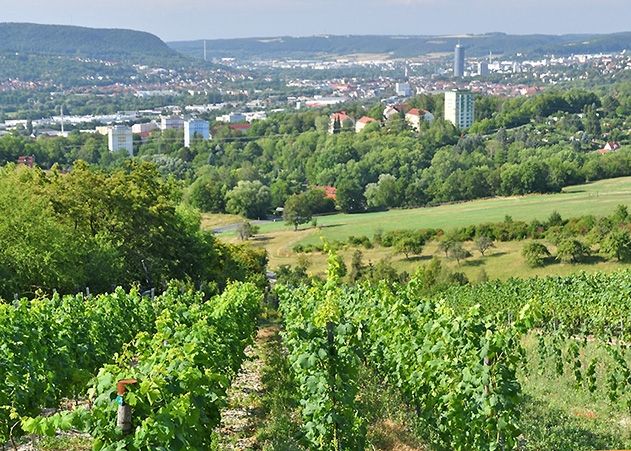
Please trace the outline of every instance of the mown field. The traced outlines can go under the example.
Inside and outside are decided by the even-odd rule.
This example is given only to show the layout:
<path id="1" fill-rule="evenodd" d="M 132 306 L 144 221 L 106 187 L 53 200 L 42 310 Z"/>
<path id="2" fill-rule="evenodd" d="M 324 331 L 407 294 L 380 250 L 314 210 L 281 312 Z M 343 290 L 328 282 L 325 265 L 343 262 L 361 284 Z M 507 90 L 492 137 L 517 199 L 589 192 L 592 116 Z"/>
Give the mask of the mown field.
<path id="1" fill-rule="evenodd" d="M 319 243 L 323 238 L 330 241 L 343 240 L 352 235 L 372 237 L 375 232 L 401 229 L 442 228 L 446 230 L 471 224 L 502 221 L 507 214 L 515 220 L 545 220 L 553 211 L 557 211 L 565 218 L 589 214 L 603 216 L 611 214 L 618 204 L 631 206 L 631 176 L 564 188 L 562 193 L 556 194 L 487 199 L 435 207 L 359 214 L 337 214 L 317 217 L 317 227 L 306 225 L 296 232 L 281 221 L 261 224 L 259 235 L 252 241 L 257 245 L 265 247 L 269 253 L 271 269 L 286 264 L 295 264 L 299 256 L 291 250 L 295 245 Z M 512 276 L 527 277 L 553 274 L 564 275 L 580 270 L 592 271 L 610 271 L 620 268 L 620 264 L 595 258 L 588 263 L 574 265 L 555 263 L 542 268 L 532 269 L 525 264 L 521 255 L 522 242 L 499 243 L 486 257 L 481 257 L 470 242 L 465 245 L 471 249 L 473 256 L 463 263 L 445 262 L 475 280 L 483 269 L 490 278 L 504 279 Z M 366 262 L 389 258 L 395 267 L 402 270 L 412 271 L 420 264 L 439 254 L 434 243 L 428 243 L 421 256 L 409 260 L 387 248 L 362 249 Z M 326 259 L 321 253 L 306 254 L 311 263 L 310 272 L 316 274 L 324 271 Z M 221 215 L 212 215 L 213 222 L 224 224 L 231 221 L 222 220 Z M 348 264 L 353 250 L 349 249 L 341 252 Z M 225 239 L 236 240 L 234 231 L 223 233 Z"/>

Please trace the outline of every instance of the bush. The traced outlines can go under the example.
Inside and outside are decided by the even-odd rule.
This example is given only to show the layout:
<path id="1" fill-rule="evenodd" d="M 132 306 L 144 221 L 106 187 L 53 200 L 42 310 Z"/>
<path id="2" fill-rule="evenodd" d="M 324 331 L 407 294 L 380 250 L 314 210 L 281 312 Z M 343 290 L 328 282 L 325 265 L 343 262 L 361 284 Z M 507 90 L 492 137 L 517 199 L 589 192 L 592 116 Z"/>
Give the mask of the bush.
<path id="1" fill-rule="evenodd" d="M 577 263 L 583 260 L 590 255 L 591 251 L 588 246 L 576 239 L 565 239 L 559 245 L 557 251 L 557 259 L 563 262 L 570 263 Z"/>
<path id="2" fill-rule="evenodd" d="M 551 255 L 549 251 L 545 245 L 540 242 L 534 241 L 525 245 L 522 250 L 522 255 L 525 259 L 527 263 L 530 267 L 540 267 L 544 265 L 545 259 Z"/>

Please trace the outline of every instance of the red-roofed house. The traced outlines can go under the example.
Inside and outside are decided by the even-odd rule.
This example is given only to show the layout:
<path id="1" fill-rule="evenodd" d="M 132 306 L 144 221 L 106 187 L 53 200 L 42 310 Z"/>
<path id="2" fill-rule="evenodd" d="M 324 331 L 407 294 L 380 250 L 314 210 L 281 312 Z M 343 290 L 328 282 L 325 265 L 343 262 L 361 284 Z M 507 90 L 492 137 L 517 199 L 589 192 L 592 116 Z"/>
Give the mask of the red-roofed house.
<path id="1" fill-rule="evenodd" d="M 406 113 L 405 118 L 406 122 L 414 129 L 419 132 L 420 126 L 422 120 L 428 122 L 432 122 L 434 119 L 434 115 L 426 110 L 420 110 L 416 108 L 413 108 Z"/>
<path id="2" fill-rule="evenodd" d="M 336 188 L 332 186 L 315 186 L 315 189 L 319 189 L 324 191 L 326 197 L 333 200 L 336 200 Z"/>
<path id="3" fill-rule="evenodd" d="M 361 132 L 368 124 L 378 122 L 378 121 L 373 118 L 366 116 L 364 116 L 357 121 L 355 129 L 357 133 Z"/>
<path id="4" fill-rule="evenodd" d="M 347 129 L 352 127 L 355 125 L 355 121 L 345 111 L 342 111 L 331 114 L 330 118 L 329 129 L 329 133 L 332 134 L 337 133 L 343 129 Z"/>
<path id="5" fill-rule="evenodd" d="M 605 149 L 609 151 L 615 151 L 619 149 L 621 147 L 619 143 L 617 142 L 607 142 L 604 148 Z"/>
<path id="6" fill-rule="evenodd" d="M 607 142 L 604 148 L 597 150 L 597 153 L 601 155 L 607 154 L 611 152 L 615 152 L 616 151 L 621 147 L 619 143 L 615 142 Z"/>

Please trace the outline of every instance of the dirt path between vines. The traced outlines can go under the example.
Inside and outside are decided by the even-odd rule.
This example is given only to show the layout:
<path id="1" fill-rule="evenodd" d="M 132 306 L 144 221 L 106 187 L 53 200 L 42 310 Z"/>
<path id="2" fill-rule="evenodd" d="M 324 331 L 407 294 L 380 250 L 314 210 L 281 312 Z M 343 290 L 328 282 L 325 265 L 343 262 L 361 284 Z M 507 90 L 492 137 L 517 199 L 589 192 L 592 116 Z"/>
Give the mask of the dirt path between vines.
<path id="1" fill-rule="evenodd" d="M 276 324 L 267 324 L 259 328 L 254 345 L 246 348 L 246 359 L 243 363 L 240 371 L 228 392 L 228 406 L 222 413 L 222 418 L 219 430 L 219 450 L 256 450 L 261 449 L 257 441 L 256 432 L 264 420 L 262 401 L 264 393 L 264 386 L 261 379 L 264 362 L 264 350 L 270 341 L 275 339 L 280 329 Z"/>

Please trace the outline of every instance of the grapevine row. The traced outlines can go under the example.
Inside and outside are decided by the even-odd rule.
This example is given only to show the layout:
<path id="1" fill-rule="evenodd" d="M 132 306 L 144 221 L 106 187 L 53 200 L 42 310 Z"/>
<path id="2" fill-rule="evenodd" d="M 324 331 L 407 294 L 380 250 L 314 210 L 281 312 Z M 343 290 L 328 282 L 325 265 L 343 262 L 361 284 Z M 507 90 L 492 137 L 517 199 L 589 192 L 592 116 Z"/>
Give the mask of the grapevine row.
<path id="1" fill-rule="evenodd" d="M 305 433 L 313 449 L 362 449 L 365 441 L 365 424 L 359 403 L 357 374 L 362 363 L 371 367 L 387 381 L 400 389 L 405 398 L 416 410 L 419 420 L 432 443 L 447 449 L 490 449 L 514 447 L 518 436 L 518 404 L 521 392 L 516 375 L 521 356 L 520 337 L 533 325 L 527 306 L 513 323 L 507 325 L 493 320 L 475 308 L 459 313 L 443 303 L 426 300 L 419 296 L 416 281 L 397 289 L 381 286 L 342 287 L 335 276 L 323 284 L 295 289 L 277 288 L 285 324 L 284 340 L 288 349 L 293 373 L 300 391 Z"/>

